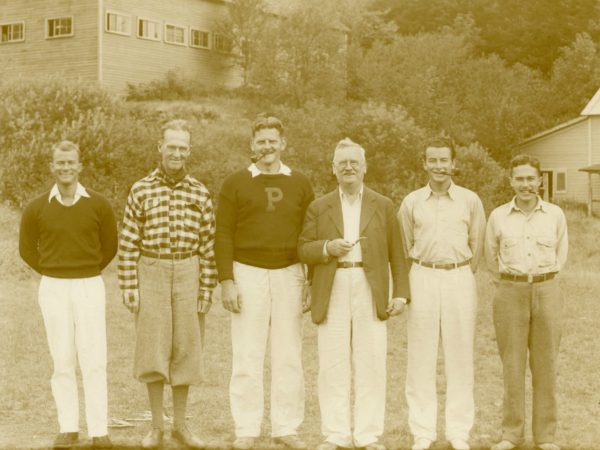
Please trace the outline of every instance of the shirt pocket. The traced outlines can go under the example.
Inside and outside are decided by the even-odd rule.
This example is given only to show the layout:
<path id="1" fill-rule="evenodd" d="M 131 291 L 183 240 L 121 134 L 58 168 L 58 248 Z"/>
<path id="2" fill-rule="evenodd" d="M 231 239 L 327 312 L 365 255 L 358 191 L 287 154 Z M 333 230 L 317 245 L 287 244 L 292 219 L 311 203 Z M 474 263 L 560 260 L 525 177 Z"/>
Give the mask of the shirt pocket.
<path id="1" fill-rule="evenodd" d="M 520 250 L 519 239 L 515 238 L 506 238 L 501 241 L 500 250 L 500 256 L 503 263 L 510 266 L 514 265 L 519 264 L 520 260 Z"/>
<path id="2" fill-rule="evenodd" d="M 200 226 L 201 220 L 202 215 L 200 207 L 198 204 L 192 202 L 188 202 L 185 204 L 184 219 L 184 230 L 188 233 L 198 234 L 200 230 Z"/>
<path id="3" fill-rule="evenodd" d="M 538 237 L 536 240 L 537 253 L 538 259 L 538 267 L 544 267 L 553 266 L 556 261 L 556 239 L 549 237 Z"/>

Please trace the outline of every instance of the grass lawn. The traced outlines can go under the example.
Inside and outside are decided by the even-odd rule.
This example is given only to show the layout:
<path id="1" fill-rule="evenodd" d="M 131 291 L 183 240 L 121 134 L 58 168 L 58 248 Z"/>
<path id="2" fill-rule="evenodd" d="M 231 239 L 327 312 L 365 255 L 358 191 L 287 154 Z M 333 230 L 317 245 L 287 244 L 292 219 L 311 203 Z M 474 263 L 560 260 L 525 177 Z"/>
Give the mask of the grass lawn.
<path id="1" fill-rule="evenodd" d="M 37 302 L 37 278 L 18 259 L 17 242 L 19 214 L 5 206 L 0 206 L 0 410 L 0 448 L 42 448 L 51 445 L 58 427 L 49 381 L 52 370 L 41 314 Z M 584 449 L 600 449 L 600 368 L 598 327 L 600 280 L 600 220 L 587 218 L 580 211 L 567 211 L 571 242 L 568 266 L 561 275 L 560 282 L 567 299 L 564 315 L 564 327 L 559 370 L 559 425 L 557 441 L 563 448 Z M 217 302 L 206 319 L 205 383 L 192 389 L 189 408 L 189 426 L 216 448 L 226 448 L 234 435 L 228 400 L 228 385 L 231 364 L 229 321 L 228 314 Z M 117 287 L 114 261 L 104 275 L 107 291 L 109 414 L 111 418 L 127 419 L 139 417 L 147 408 L 145 386 L 132 378 L 132 361 L 134 345 L 134 326 L 132 317 L 122 305 Z M 476 342 L 476 417 L 471 442 L 474 448 L 487 448 L 499 438 L 502 394 L 501 364 L 497 352 L 491 318 L 491 301 L 493 289 L 486 273 L 478 273 L 480 298 Z M 412 443 L 408 428 L 403 385 L 405 377 L 406 351 L 405 317 L 389 321 L 388 371 L 386 429 L 382 442 L 390 449 L 410 448 Z M 304 354 L 306 385 L 306 418 L 300 432 L 312 449 L 321 441 L 316 381 L 317 374 L 316 329 L 305 315 Z M 149 422 L 137 421 L 129 428 L 111 428 L 110 433 L 115 445 L 134 447 L 148 430 Z M 438 374 L 439 408 L 438 417 L 443 418 L 444 381 L 443 363 L 440 359 Z M 450 448 L 444 439 L 443 421 L 439 419 L 437 448 Z M 265 449 L 272 446 L 269 437 L 263 437 L 261 444 Z M 268 436 L 270 427 L 265 418 L 262 435 Z M 85 422 L 82 402 L 80 423 L 85 432 Z M 267 397 L 269 381 L 267 360 L 265 383 Z M 168 438 L 165 446 L 175 448 L 175 444 Z M 89 443 L 83 432 L 82 445 Z"/>

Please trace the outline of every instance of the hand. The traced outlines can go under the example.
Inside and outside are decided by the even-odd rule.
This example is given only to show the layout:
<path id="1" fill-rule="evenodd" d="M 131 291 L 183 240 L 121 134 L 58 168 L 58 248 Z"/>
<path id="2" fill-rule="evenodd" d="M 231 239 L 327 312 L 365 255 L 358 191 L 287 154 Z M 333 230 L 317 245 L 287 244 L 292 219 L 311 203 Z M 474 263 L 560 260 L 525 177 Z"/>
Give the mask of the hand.
<path id="1" fill-rule="evenodd" d="M 204 299 L 198 299 L 198 303 L 197 308 L 198 306 L 197 312 L 203 314 L 207 314 L 211 308 L 212 302 Z"/>
<path id="2" fill-rule="evenodd" d="M 387 311 L 390 317 L 394 316 L 399 315 L 404 312 L 404 311 L 406 307 L 406 299 L 400 298 L 394 298 L 389 301 Z"/>
<path id="3" fill-rule="evenodd" d="M 123 303 L 128 310 L 132 313 L 137 313 L 139 310 L 139 291 L 136 289 L 132 290 L 127 290 L 122 292 Z"/>
<path id="4" fill-rule="evenodd" d="M 308 281 L 304 283 L 302 290 L 302 312 L 304 313 L 308 312 L 311 308 L 311 287 Z"/>
<path id="5" fill-rule="evenodd" d="M 239 313 L 241 310 L 241 299 L 239 298 L 239 294 L 233 280 L 223 280 L 221 283 L 221 297 L 224 308 L 229 311 L 233 313 Z"/>
<path id="6" fill-rule="evenodd" d="M 326 247 L 327 251 L 330 256 L 339 257 L 346 255 L 352 248 L 354 244 L 345 240 L 341 238 L 337 238 L 339 239 L 332 240 L 328 242 Z"/>

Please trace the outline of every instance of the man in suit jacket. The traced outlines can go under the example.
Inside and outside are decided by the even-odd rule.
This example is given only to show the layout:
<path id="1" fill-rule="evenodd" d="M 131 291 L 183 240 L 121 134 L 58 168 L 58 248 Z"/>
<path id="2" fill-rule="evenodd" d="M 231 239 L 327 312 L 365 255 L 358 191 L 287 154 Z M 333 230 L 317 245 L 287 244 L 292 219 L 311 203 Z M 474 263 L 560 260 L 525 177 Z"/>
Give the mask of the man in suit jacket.
<path id="1" fill-rule="evenodd" d="M 318 388 L 322 422 L 322 431 L 326 438 L 317 450 L 334 450 L 338 447 L 364 447 L 369 450 L 385 450 L 378 438 L 383 432 L 385 404 L 387 329 L 385 319 L 403 311 L 408 300 L 408 279 L 400 232 L 391 200 L 364 186 L 363 179 L 367 169 L 364 149 L 349 139 L 344 139 L 338 143 L 334 153 L 333 172 L 339 181 L 339 188 L 311 203 L 307 211 L 303 229 L 299 241 L 299 258 L 313 268 L 311 312 L 313 320 L 318 326 L 319 368 Z M 352 366 L 354 366 L 354 388 L 355 394 L 354 417 L 352 421 L 350 399 Z M 390 297 L 390 267 L 393 280 L 393 291 Z"/>

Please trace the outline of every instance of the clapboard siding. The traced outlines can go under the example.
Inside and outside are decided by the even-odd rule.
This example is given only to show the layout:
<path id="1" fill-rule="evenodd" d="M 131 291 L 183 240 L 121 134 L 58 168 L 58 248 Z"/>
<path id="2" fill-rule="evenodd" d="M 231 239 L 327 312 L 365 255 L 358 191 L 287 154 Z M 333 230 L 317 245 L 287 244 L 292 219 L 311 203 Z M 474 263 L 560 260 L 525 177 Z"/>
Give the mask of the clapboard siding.
<path id="1" fill-rule="evenodd" d="M 187 77 L 192 77 L 207 85 L 235 85 L 240 83 L 240 72 L 233 64 L 232 57 L 210 49 L 200 49 L 189 46 L 190 27 L 212 32 L 215 23 L 225 12 L 226 7 L 223 3 L 204 0 L 179 0 L 167 2 L 156 0 L 104 0 L 104 11 L 114 10 L 131 16 L 132 24 L 132 32 L 129 37 L 106 32 L 102 32 L 103 50 L 103 84 L 112 90 L 121 93 L 126 93 L 126 83 L 140 83 L 162 78 L 170 70 L 177 70 Z M 161 21 L 161 41 L 154 41 L 138 38 L 136 30 L 138 17 Z M 186 27 L 188 44 L 184 46 L 169 44 L 164 41 L 164 23 L 169 23 Z"/>
<path id="2" fill-rule="evenodd" d="M 25 42 L 0 44 L 0 76 L 19 78 L 40 75 L 58 75 L 89 80 L 97 80 L 97 60 L 98 49 L 97 30 L 97 0 L 0 0 L 0 23 L 19 21 L 25 21 Z M 46 18 L 73 16 L 74 36 L 46 40 Z"/>
<path id="3" fill-rule="evenodd" d="M 538 158 L 543 169 L 567 169 L 567 192 L 563 194 L 555 194 L 554 199 L 559 200 L 570 200 L 580 202 L 587 202 L 588 192 L 588 175 L 578 170 L 588 165 L 588 124 L 592 117 L 588 119 L 561 129 L 520 146 L 520 152 L 529 154 Z M 600 123 L 596 123 L 597 130 L 592 133 L 598 136 L 594 139 L 600 145 Z M 591 127 L 594 131 L 594 122 Z"/>

